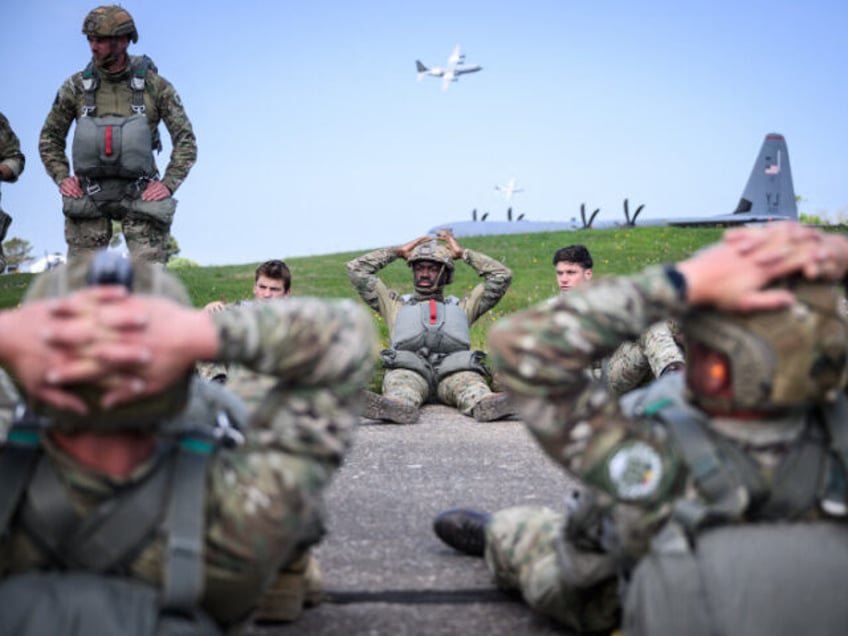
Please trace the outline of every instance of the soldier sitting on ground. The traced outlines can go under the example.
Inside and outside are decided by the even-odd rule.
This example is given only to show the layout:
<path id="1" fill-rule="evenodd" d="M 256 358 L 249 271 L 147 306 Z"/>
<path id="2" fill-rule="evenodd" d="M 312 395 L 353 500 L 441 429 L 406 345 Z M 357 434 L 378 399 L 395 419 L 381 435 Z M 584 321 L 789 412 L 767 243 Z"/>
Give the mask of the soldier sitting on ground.
<path id="1" fill-rule="evenodd" d="M 685 366 L 684 354 L 675 337 L 679 329 L 675 321 L 665 320 L 652 325 L 636 340 L 622 343 L 607 360 L 595 361 L 596 377 L 603 379 L 614 394 L 620 395 L 645 385 L 666 373 L 683 370 Z M 593 258 L 587 248 L 581 244 L 574 244 L 559 249 L 554 253 L 553 260 L 558 285 L 561 294 L 580 287 L 592 279 Z"/>
<path id="2" fill-rule="evenodd" d="M 291 286 L 292 278 L 290 270 L 283 260 L 273 259 L 262 263 L 256 268 L 253 289 L 253 300 L 259 302 L 281 298 L 288 298 L 291 293 Z M 197 366 L 200 377 L 222 383 L 227 383 L 230 373 L 229 365 L 217 363 L 201 363 Z M 208 312 L 222 311 L 230 307 L 242 306 L 253 302 L 249 300 L 240 300 L 228 305 L 224 300 L 218 300 L 207 303 L 203 309 Z"/>
<path id="3" fill-rule="evenodd" d="M 389 331 L 390 346 L 380 354 L 385 372 L 381 395 L 370 392 L 366 394 L 365 417 L 407 424 L 417 422 L 420 406 L 430 399 L 456 408 L 479 421 L 492 421 L 512 415 L 513 411 L 505 394 L 492 392 L 488 382 L 490 372 L 483 362 L 486 353 L 470 349 L 470 326 L 482 315 L 496 305 L 506 292 L 511 282 L 511 271 L 496 260 L 473 250 L 462 248 L 450 231 L 439 231 L 435 240 L 426 236 L 414 239 L 402 246 L 380 249 L 346 263 L 350 282 L 365 302 L 381 316 Z M 388 288 L 376 273 L 399 258 L 406 260 L 412 271 L 414 294 L 402 295 Z M 444 295 L 444 288 L 453 282 L 456 259 L 464 260 L 484 280 L 461 298 Z"/>
<path id="4" fill-rule="evenodd" d="M 677 264 L 651 267 L 636 275 L 605 279 L 500 321 L 491 329 L 489 341 L 494 361 L 525 422 L 548 454 L 589 486 L 572 492 L 562 513 L 541 506 L 520 506 L 491 514 L 463 508 L 437 516 L 434 530 L 443 541 L 464 552 L 484 556 L 500 588 L 519 590 L 532 608 L 579 632 L 606 632 L 621 625 L 625 634 L 639 636 L 664 634 L 831 635 L 848 625 L 844 591 L 848 585 L 848 398 L 848 320 L 841 308 L 846 292 L 838 283 L 848 271 L 848 238 L 785 222 L 727 232 L 724 241 Z M 653 323 L 667 317 L 680 318 L 689 356 L 685 374 L 673 373 L 619 400 L 580 371 Z"/>
<path id="5" fill-rule="evenodd" d="M 0 451 L 0 634 L 137 634 L 214 633 L 216 625 L 233 633 L 249 619 L 285 564 L 292 564 L 321 537 L 322 494 L 350 444 L 363 388 L 372 375 L 375 336 L 372 318 L 356 303 L 302 298 L 282 303 L 264 303 L 213 314 L 191 308 L 183 286 L 158 265 L 107 259 L 103 251 L 88 272 L 83 261 L 36 278 L 23 306 L 0 314 L 0 362 L 13 373 L 24 395 Z M 192 377 L 196 361 L 214 359 L 242 364 L 278 380 L 251 415 L 224 387 Z M 275 599 L 299 613 L 306 589 L 291 572 L 287 597 Z"/>

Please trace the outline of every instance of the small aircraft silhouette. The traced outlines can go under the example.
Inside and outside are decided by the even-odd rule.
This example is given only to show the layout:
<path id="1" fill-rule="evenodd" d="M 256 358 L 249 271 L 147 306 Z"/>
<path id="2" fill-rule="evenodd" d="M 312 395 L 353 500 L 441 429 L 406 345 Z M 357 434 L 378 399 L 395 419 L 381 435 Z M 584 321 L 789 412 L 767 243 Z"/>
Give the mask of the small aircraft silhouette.
<path id="1" fill-rule="evenodd" d="M 458 82 L 458 76 L 464 74 L 480 71 L 483 68 L 479 65 L 464 65 L 465 55 L 461 53 L 460 46 L 456 45 L 448 59 L 447 65 L 444 69 L 437 67 L 429 68 L 423 64 L 420 60 L 416 60 L 417 76 L 419 81 L 426 75 L 430 75 L 442 78 L 442 90 L 446 91 L 451 82 Z"/>
<path id="2" fill-rule="evenodd" d="M 514 193 L 524 192 L 523 188 L 516 187 L 516 181 L 514 177 L 512 177 L 506 186 L 500 186 L 496 185 L 495 190 L 503 195 L 506 201 L 510 202 Z"/>

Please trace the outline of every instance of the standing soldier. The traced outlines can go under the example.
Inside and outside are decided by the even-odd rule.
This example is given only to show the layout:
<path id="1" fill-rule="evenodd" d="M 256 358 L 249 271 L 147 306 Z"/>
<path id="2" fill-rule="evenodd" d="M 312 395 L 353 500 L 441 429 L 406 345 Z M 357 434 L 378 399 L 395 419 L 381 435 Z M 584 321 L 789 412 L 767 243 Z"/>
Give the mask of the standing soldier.
<path id="1" fill-rule="evenodd" d="M 58 185 L 62 195 L 69 260 L 78 258 L 110 244 L 113 220 L 120 220 L 128 249 L 136 258 L 162 263 L 167 261 L 166 246 L 176 206 L 173 194 L 186 177 L 197 157 L 196 138 L 175 88 L 160 75 L 149 56 L 128 56 L 129 41 L 137 42 L 138 35 L 132 16 L 121 6 L 109 5 L 93 9 L 84 20 L 82 32 L 88 39 L 93 58 L 86 68 L 70 77 L 60 88 L 40 134 L 39 151 L 47 172 Z M 162 149 L 158 126 L 163 120 L 172 140 L 172 154 L 161 181 L 153 153 Z M 68 133 L 73 120 L 76 124 L 72 146 L 74 175 L 71 174 L 65 148 Z"/>
<path id="2" fill-rule="evenodd" d="M 25 164 L 25 157 L 20 148 L 19 140 L 13 131 L 6 117 L 0 112 L 0 181 L 15 182 L 23 171 Z M 6 270 L 6 259 L 2 244 L 6 237 L 8 229 L 13 219 L 0 208 L 0 274 Z"/>
<path id="3" fill-rule="evenodd" d="M 381 353 L 384 368 L 383 395 L 367 392 L 364 415 L 373 419 L 382 419 L 400 423 L 417 422 L 419 407 L 429 399 L 436 399 L 480 421 L 498 420 L 513 413 L 506 394 L 492 392 L 488 384 L 489 371 L 482 362 L 486 353 L 470 350 L 470 325 L 500 301 L 511 283 L 512 272 L 496 260 L 469 249 L 463 249 L 449 231 L 439 231 L 437 237 L 445 246 L 426 236 L 414 239 L 402 246 L 380 249 L 349 262 L 346 266 L 351 283 L 365 302 L 381 316 L 389 331 L 390 347 Z M 414 294 L 402 295 L 388 288 L 376 273 L 398 258 L 405 259 L 412 270 Z M 463 297 L 444 296 L 444 287 L 454 281 L 454 259 L 462 259 L 484 280 Z"/>

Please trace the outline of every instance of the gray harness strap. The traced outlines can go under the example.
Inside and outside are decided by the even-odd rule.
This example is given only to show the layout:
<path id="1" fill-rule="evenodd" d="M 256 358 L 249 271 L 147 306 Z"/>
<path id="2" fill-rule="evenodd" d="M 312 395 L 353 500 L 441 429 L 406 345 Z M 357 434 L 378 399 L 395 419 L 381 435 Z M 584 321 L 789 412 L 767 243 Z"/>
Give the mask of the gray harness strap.
<path id="1" fill-rule="evenodd" d="M 171 493 L 165 525 L 169 533 L 162 603 L 163 608 L 172 610 L 195 607 L 203 588 L 203 542 L 205 493 L 207 466 L 216 444 L 208 440 L 190 437 L 181 440 L 175 466 Z"/>
<path id="2" fill-rule="evenodd" d="M 716 519 L 740 519 L 749 502 L 749 493 L 742 478 L 729 462 L 725 461 L 719 456 L 715 445 L 702 425 L 704 419 L 697 411 L 673 403 L 656 412 L 656 416 L 667 424 L 695 481 L 696 486 L 710 503 L 706 504 L 682 498 L 675 503 L 673 516 L 690 531 Z"/>
<path id="3" fill-rule="evenodd" d="M 0 537 L 6 532 L 12 517 L 25 490 L 41 452 L 39 437 L 40 424 L 34 416 L 29 416 L 24 409 L 19 415 L 9 432 L 5 444 L 5 450 L 0 453 Z"/>
<path id="4" fill-rule="evenodd" d="M 68 498 L 65 488 L 48 458 L 44 457 L 39 463 L 25 500 L 22 512 L 22 522 L 27 531 L 49 549 L 56 560 L 66 566 L 102 573 L 115 569 L 127 561 L 153 532 L 160 525 L 170 476 L 169 462 L 163 462 L 142 482 L 103 503 L 84 519 L 76 512 Z"/>
<path id="5" fill-rule="evenodd" d="M 152 59 L 145 54 L 136 59 L 131 67 L 130 86 L 133 92 L 131 102 L 131 108 L 134 114 L 145 114 L 144 95 L 146 84 L 146 75 L 149 68 L 155 72 L 158 70 Z M 82 108 L 82 117 L 94 116 L 96 112 L 96 92 L 101 84 L 92 59 L 82 72 L 82 82 L 84 94 L 84 104 Z M 153 134 L 153 149 L 161 153 L 162 145 L 158 129 Z"/>

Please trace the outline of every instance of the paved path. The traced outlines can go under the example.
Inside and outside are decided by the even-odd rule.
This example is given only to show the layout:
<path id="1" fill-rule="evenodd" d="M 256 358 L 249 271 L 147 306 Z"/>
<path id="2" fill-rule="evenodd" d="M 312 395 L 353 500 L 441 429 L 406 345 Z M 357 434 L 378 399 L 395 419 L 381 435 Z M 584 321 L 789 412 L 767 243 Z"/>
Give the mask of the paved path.
<path id="1" fill-rule="evenodd" d="M 385 424 L 364 419 L 352 451 L 328 492 L 328 535 L 316 551 L 323 570 L 327 601 L 305 613 L 295 624 L 251 627 L 250 636 L 317 635 L 359 635 L 514 634 L 543 635 L 564 633 L 555 624 L 531 612 L 518 598 L 495 589 L 483 559 L 461 555 L 441 543 L 431 531 L 432 519 L 439 511 L 461 505 L 490 510 L 531 502 L 560 508 L 570 479 L 542 453 L 520 421 L 478 423 L 444 406 L 425 406 L 418 424 L 407 426 Z"/>

